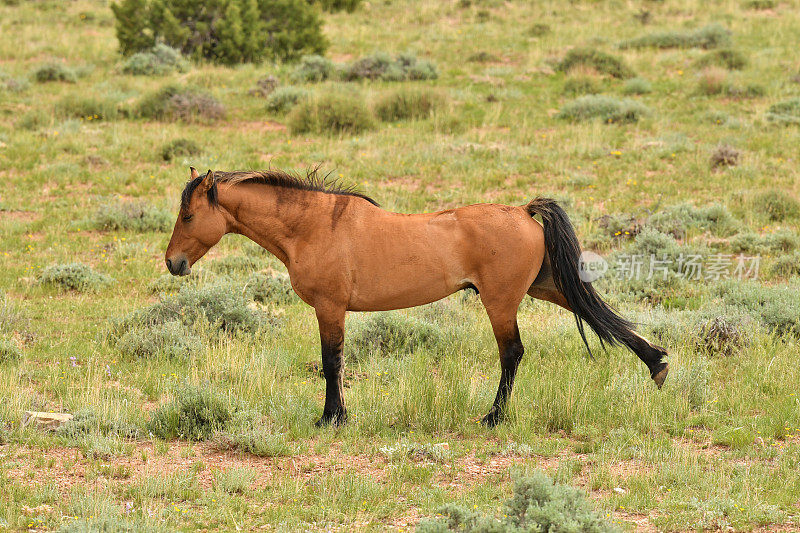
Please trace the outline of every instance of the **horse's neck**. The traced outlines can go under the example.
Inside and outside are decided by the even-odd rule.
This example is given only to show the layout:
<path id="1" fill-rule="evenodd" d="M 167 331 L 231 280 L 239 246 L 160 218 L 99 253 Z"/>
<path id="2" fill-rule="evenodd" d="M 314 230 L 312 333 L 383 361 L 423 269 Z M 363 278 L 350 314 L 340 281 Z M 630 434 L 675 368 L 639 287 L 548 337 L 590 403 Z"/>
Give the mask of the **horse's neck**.
<path id="1" fill-rule="evenodd" d="M 230 231 L 247 237 L 269 251 L 285 264 L 289 261 L 298 239 L 304 238 L 313 228 L 313 208 L 307 206 L 307 202 L 301 202 L 295 197 L 301 195 L 304 191 L 280 189 L 268 186 L 259 185 L 255 187 L 236 186 L 224 191 L 220 190 L 219 199 L 220 205 L 225 208 L 234 220 Z"/>

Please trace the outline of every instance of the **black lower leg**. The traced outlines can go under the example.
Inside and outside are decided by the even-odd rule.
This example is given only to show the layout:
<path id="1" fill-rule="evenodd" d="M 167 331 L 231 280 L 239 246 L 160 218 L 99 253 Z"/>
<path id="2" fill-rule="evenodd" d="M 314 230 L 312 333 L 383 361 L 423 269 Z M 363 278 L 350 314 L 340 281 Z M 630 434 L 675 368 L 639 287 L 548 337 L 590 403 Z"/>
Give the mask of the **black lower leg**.
<path id="1" fill-rule="evenodd" d="M 664 348 L 652 344 L 642 337 L 635 335 L 629 343 L 629 347 L 647 366 L 653 379 L 658 387 L 661 388 L 669 370 L 669 366 L 662 358 L 668 354 Z"/>
<path id="2" fill-rule="evenodd" d="M 339 425 L 345 423 L 347 416 L 343 395 L 343 356 L 342 352 L 343 342 L 343 331 L 328 332 L 321 329 L 323 374 L 326 381 L 326 388 L 325 403 L 322 416 L 316 423 L 317 428 L 329 424 Z"/>
<path id="3" fill-rule="evenodd" d="M 501 354 L 500 358 L 501 366 L 501 376 L 496 397 L 493 405 L 489 413 L 483 418 L 482 423 L 489 427 L 493 427 L 503 420 L 505 415 L 505 408 L 512 391 L 516 372 L 524 353 L 524 348 L 522 344 L 517 330 L 516 336 L 506 341 L 501 343 Z"/>

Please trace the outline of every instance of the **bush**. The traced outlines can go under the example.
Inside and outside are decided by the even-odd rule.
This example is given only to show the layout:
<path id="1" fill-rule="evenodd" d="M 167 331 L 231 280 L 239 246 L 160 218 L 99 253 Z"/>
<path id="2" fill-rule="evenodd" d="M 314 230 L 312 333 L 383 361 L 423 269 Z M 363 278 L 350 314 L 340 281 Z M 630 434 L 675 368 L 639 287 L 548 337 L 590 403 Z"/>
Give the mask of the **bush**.
<path id="1" fill-rule="evenodd" d="M 15 93 L 19 93 L 24 91 L 28 89 L 30 85 L 29 81 L 25 78 L 15 78 L 0 76 L 0 89 L 11 92 Z"/>
<path id="2" fill-rule="evenodd" d="M 755 211 L 763 215 L 770 221 L 782 221 L 795 218 L 800 214 L 800 202 L 791 196 L 785 191 L 774 189 L 759 192 L 752 200 L 752 206 Z"/>
<path id="3" fill-rule="evenodd" d="M 137 109 L 137 115 L 141 117 L 162 120 L 179 120 L 188 122 L 202 119 L 215 120 L 225 116 L 225 109 L 223 105 L 210 95 L 206 93 L 193 88 L 173 86 L 167 86 L 143 98 L 140 102 Z"/>
<path id="4" fill-rule="evenodd" d="M 281 113 L 288 112 L 298 104 L 309 99 L 309 92 L 302 88 L 293 86 L 287 86 L 278 88 L 268 96 L 266 107 L 269 112 L 276 113 Z"/>
<path id="5" fill-rule="evenodd" d="M 146 523 L 141 520 L 132 520 L 124 519 L 114 516 L 104 516 L 95 518 L 72 520 L 63 524 L 57 531 L 60 533 L 97 533 L 101 532 L 130 533 L 162 533 L 164 530 Z"/>
<path id="6" fill-rule="evenodd" d="M 232 494 L 237 494 L 246 493 L 257 475 L 252 469 L 246 468 L 230 468 L 225 470 L 219 470 L 214 472 L 213 489 L 217 491 Z"/>
<path id="7" fill-rule="evenodd" d="M 648 108 L 642 104 L 633 100 L 625 99 L 620 100 L 609 96 L 599 95 L 586 95 L 564 105 L 556 117 L 574 122 L 579 122 L 600 119 L 606 123 L 623 123 L 636 122 L 643 116 L 649 114 Z"/>
<path id="8" fill-rule="evenodd" d="M 188 63 L 182 56 L 180 51 L 170 47 L 162 43 L 159 43 L 149 50 L 138 52 L 130 56 L 122 65 L 121 71 L 126 74 L 152 76 L 150 75 L 163 75 L 174 72 L 186 72 L 188 69 Z"/>
<path id="9" fill-rule="evenodd" d="M 712 153 L 710 160 L 710 165 L 712 169 L 721 167 L 736 166 L 739 160 L 740 152 L 732 146 L 725 144 L 717 147 Z"/>
<path id="10" fill-rule="evenodd" d="M 698 359 L 693 362 L 686 365 L 679 366 L 670 377 L 672 381 L 670 386 L 677 391 L 677 396 L 685 399 L 692 410 L 698 410 L 705 406 L 706 400 L 708 396 L 711 373 L 710 366 L 707 359 Z"/>
<path id="11" fill-rule="evenodd" d="M 185 359 L 200 350 L 201 342 L 199 338 L 189 333 L 184 325 L 176 320 L 147 327 L 141 330 L 131 329 L 126 332 L 117 340 L 116 347 L 123 355 L 133 358 L 151 358 L 159 355 L 168 358 Z"/>
<path id="12" fill-rule="evenodd" d="M 299 299 L 292 288 L 288 275 L 273 271 L 266 273 L 255 272 L 249 276 L 245 284 L 245 288 L 250 296 L 254 301 L 263 303 L 288 304 L 297 302 Z"/>
<path id="13" fill-rule="evenodd" d="M 248 91 L 251 96 L 269 97 L 279 86 L 279 81 L 274 75 L 269 75 L 257 80 L 255 88 Z"/>
<path id="14" fill-rule="evenodd" d="M 754 281 L 731 280 L 714 287 L 714 292 L 721 297 L 724 303 L 746 312 L 760 323 L 769 331 L 780 335 L 789 334 L 800 337 L 800 308 L 796 303 L 798 291 L 800 287 L 796 284 L 791 284 L 776 286 L 766 286 Z"/>
<path id="15" fill-rule="evenodd" d="M 547 34 L 551 32 L 551 28 L 548 24 L 542 23 L 535 23 L 529 27 L 527 32 L 529 36 L 535 37 L 539 37 Z"/>
<path id="16" fill-rule="evenodd" d="M 698 84 L 697 89 L 699 93 L 710 96 L 721 94 L 727 90 L 730 85 L 727 71 L 718 67 L 706 67 L 698 76 Z"/>
<path id="17" fill-rule="evenodd" d="M 56 430 L 56 435 L 71 440 L 77 440 L 90 435 L 94 435 L 111 436 L 123 438 L 136 438 L 140 436 L 141 432 L 139 429 L 119 419 L 112 419 L 101 417 L 93 410 L 89 408 L 87 409 L 82 409 L 75 413 L 74 417 L 60 426 Z"/>
<path id="18" fill-rule="evenodd" d="M 632 78 L 636 74 L 619 58 L 595 49 L 580 48 L 570 50 L 562 61 L 556 66 L 556 70 L 563 72 L 568 72 L 577 67 L 588 67 L 600 73 L 606 74 L 616 78 Z"/>
<path id="19" fill-rule="evenodd" d="M 304 82 L 308 83 L 321 82 L 333 77 L 335 70 L 334 63 L 330 60 L 319 55 L 306 55 L 301 58 L 300 62 L 290 76 L 293 82 Z"/>
<path id="20" fill-rule="evenodd" d="M 162 159 L 165 161 L 171 161 L 179 157 L 195 156 L 201 153 L 201 149 L 195 141 L 183 138 L 179 138 L 169 142 L 162 148 L 161 153 Z"/>
<path id="21" fill-rule="evenodd" d="M 480 51 L 475 53 L 474 53 L 467 58 L 468 63 L 469 62 L 484 63 L 497 62 L 501 59 L 494 54 L 484 51 Z"/>
<path id="22" fill-rule="evenodd" d="M 737 50 L 729 48 L 725 48 L 706 53 L 694 63 L 699 67 L 717 66 L 725 68 L 729 70 L 740 70 L 747 66 L 747 57 Z"/>
<path id="23" fill-rule="evenodd" d="M 623 94 L 630 95 L 637 95 L 646 94 L 652 92 L 652 84 L 646 79 L 635 77 L 627 80 L 622 89 Z"/>
<path id="24" fill-rule="evenodd" d="M 442 533 L 453 531 L 467 533 L 560 532 L 601 533 L 619 531 L 616 527 L 605 521 L 593 508 L 582 492 L 575 488 L 555 482 L 544 474 L 537 471 L 533 475 L 515 478 L 513 489 L 515 495 L 505 503 L 501 518 L 481 515 L 459 505 L 449 504 L 439 509 L 438 514 L 443 517 L 421 521 L 417 528 L 417 533 Z"/>
<path id="25" fill-rule="evenodd" d="M 784 229 L 768 234 L 763 237 L 753 232 L 745 232 L 734 235 L 730 241 L 731 250 L 735 253 L 752 253 L 752 254 L 764 252 L 787 252 L 795 249 L 800 246 L 800 237 L 789 230 Z"/>
<path id="26" fill-rule="evenodd" d="M 436 348 L 444 343 L 445 335 L 438 327 L 431 323 L 397 313 L 377 312 L 354 322 L 349 328 L 349 332 L 345 354 L 356 361 L 360 361 L 373 353 L 404 355 L 412 353 L 421 348 Z"/>
<path id="27" fill-rule="evenodd" d="M 349 12 L 355 11 L 361 3 L 361 0 L 307 0 L 313 4 L 317 4 L 324 10 L 330 12 L 340 11 L 343 10 Z"/>
<path id="28" fill-rule="evenodd" d="M 126 316 L 112 322 L 111 334 L 115 341 L 127 331 L 162 325 L 178 320 L 188 327 L 200 322 L 206 322 L 213 327 L 226 332 L 246 331 L 251 332 L 258 330 L 268 323 L 268 317 L 262 312 L 251 307 L 249 295 L 237 284 L 227 281 L 220 281 L 200 287 L 184 284 L 177 294 L 163 295 L 159 302 L 133 312 Z"/>
<path id="29" fill-rule="evenodd" d="M 418 60 L 413 54 L 400 54 L 394 58 L 383 52 L 378 52 L 372 55 L 364 57 L 353 62 L 345 68 L 343 75 L 345 80 L 350 81 L 366 79 L 371 80 L 379 79 L 386 81 L 421 80 L 437 79 L 438 75 L 436 68 L 432 63 L 424 60 Z"/>
<path id="30" fill-rule="evenodd" d="M 90 96 L 69 95 L 60 100 L 55 107 L 55 115 L 65 118 L 76 118 L 88 121 L 92 121 L 115 120 L 118 115 L 117 103 L 108 99 L 100 99 Z"/>
<path id="31" fill-rule="evenodd" d="M 147 425 L 147 429 L 156 436 L 165 439 L 179 438 L 189 440 L 204 440 L 212 436 L 214 432 L 222 430 L 232 417 L 232 412 L 227 403 L 209 387 L 200 387 L 187 386 L 180 388 L 176 388 L 173 394 L 173 400 L 155 411 Z"/>
<path id="32" fill-rule="evenodd" d="M 729 30 L 720 25 L 715 23 L 696 30 L 658 32 L 621 42 L 618 46 L 623 49 L 652 47 L 657 48 L 701 48 L 708 49 L 729 46 L 731 34 Z"/>
<path id="33" fill-rule="evenodd" d="M 63 290 L 71 290 L 79 292 L 92 292 L 100 290 L 108 286 L 113 282 L 113 278 L 103 274 L 95 272 L 91 267 L 80 263 L 71 263 L 69 264 L 54 265 L 44 269 L 38 276 L 38 283 L 42 285 L 51 286 Z"/>
<path id="34" fill-rule="evenodd" d="M 22 357 L 22 353 L 17 343 L 12 339 L 0 337 L 0 364 L 7 364 L 18 361 Z"/>
<path id="35" fill-rule="evenodd" d="M 116 19 L 115 25 L 121 51 L 126 56 L 152 48 L 158 43 L 164 43 L 195 59 L 205 59 L 224 64 L 281 60 L 291 60 L 308 53 L 323 53 L 327 46 L 322 30 L 322 23 L 316 8 L 304 0 L 214 0 L 199 3 L 180 0 L 122 0 L 111 5 Z"/>
<path id="36" fill-rule="evenodd" d="M 796 276 L 800 276 L 800 253 L 794 251 L 794 253 L 782 256 L 776 259 L 770 270 L 773 275 L 786 278 Z"/>
<path id="37" fill-rule="evenodd" d="M 743 7 L 747 9 L 762 10 L 766 10 L 776 8 L 777 4 L 776 0 L 749 0 L 743 3 Z"/>
<path id="38" fill-rule="evenodd" d="M 716 203 L 706 207 L 696 207 L 686 203 L 669 206 L 662 211 L 655 213 L 649 217 L 646 223 L 648 227 L 677 238 L 685 238 L 688 229 L 698 229 L 704 231 L 710 231 L 714 234 L 724 236 L 730 235 L 738 229 L 739 223 L 730 213 L 725 206 Z"/>
<path id="39" fill-rule="evenodd" d="M 375 125 L 373 117 L 360 97 L 343 93 L 327 92 L 312 99 L 305 100 L 296 106 L 289 116 L 289 127 L 294 134 L 307 133 L 311 132 L 336 134 L 349 133 L 353 134 L 372 129 Z"/>
<path id="40" fill-rule="evenodd" d="M 41 65 L 34 70 L 32 74 L 34 79 L 40 83 L 56 81 L 61 81 L 70 83 L 74 83 L 77 79 L 77 74 L 73 69 L 59 63 L 50 63 Z"/>
<path id="41" fill-rule="evenodd" d="M 430 114 L 444 106 L 446 98 L 440 93 L 429 90 L 415 90 L 398 90 L 381 96 L 375 103 L 374 108 L 377 115 L 380 120 L 387 122 L 409 119 L 420 119 L 427 118 Z"/>
<path id="42" fill-rule="evenodd" d="M 771 105 L 766 114 L 766 119 L 770 122 L 781 125 L 800 125 L 800 98 L 796 98 Z"/>
<path id="43" fill-rule="evenodd" d="M 753 326 L 748 323 L 747 317 L 725 315 L 721 314 L 703 322 L 699 329 L 697 337 L 699 346 L 711 355 L 730 355 L 743 346 L 746 335 L 746 328 Z"/>
<path id="44" fill-rule="evenodd" d="M 565 79 L 563 90 L 564 94 L 569 95 L 597 94 L 602 92 L 602 85 L 598 79 L 590 76 L 572 76 Z"/>
<path id="45" fill-rule="evenodd" d="M 256 412 L 243 410 L 235 413 L 225 429 L 216 433 L 213 438 L 217 447 L 227 450 L 235 450 L 261 457 L 273 457 L 288 456 L 292 454 L 292 450 L 287 444 L 283 435 L 272 433 L 260 415 Z"/>
<path id="46" fill-rule="evenodd" d="M 140 232 L 152 231 L 157 232 L 165 232 L 170 230 L 174 222 L 174 217 L 166 210 L 155 206 L 145 201 L 119 201 L 106 197 L 98 207 L 89 223 L 95 229 L 106 231 L 129 230 Z"/>

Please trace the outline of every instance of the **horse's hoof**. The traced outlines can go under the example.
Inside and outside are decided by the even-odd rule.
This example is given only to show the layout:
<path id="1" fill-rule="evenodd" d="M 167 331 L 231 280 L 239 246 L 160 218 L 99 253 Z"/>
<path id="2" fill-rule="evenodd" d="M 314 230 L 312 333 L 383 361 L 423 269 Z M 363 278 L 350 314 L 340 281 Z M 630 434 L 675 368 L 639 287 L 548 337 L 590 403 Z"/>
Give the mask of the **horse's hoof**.
<path id="1" fill-rule="evenodd" d="M 669 365 L 665 363 L 663 368 L 652 376 L 653 380 L 659 389 L 661 389 L 665 380 L 667 377 L 669 370 Z"/>
<path id="2" fill-rule="evenodd" d="M 327 414 L 324 413 L 321 418 L 314 423 L 314 426 L 318 428 L 326 427 L 330 425 L 336 427 L 343 426 L 347 421 L 348 417 L 346 411 L 342 412 Z"/>
<path id="3" fill-rule="evenodd" d="M 491 429 L 497 426 L 504 418 L 501 412 L 494 409 L 481 419 L 481 424 L 486 427 Z"/>

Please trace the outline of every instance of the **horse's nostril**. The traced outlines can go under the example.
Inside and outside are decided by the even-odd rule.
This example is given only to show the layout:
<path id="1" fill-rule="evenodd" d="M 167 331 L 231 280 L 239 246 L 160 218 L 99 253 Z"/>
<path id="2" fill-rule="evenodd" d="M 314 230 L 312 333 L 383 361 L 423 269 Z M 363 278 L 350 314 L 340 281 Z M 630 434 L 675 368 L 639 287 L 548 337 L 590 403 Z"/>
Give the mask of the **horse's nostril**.
<path id="1" fill-rule="evenodd" d="M 168 268 L 168 270 L 172 271 L 172 263 L 170 259 L 166 259 L 166 264 Z"/>

